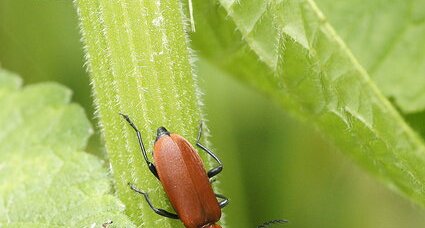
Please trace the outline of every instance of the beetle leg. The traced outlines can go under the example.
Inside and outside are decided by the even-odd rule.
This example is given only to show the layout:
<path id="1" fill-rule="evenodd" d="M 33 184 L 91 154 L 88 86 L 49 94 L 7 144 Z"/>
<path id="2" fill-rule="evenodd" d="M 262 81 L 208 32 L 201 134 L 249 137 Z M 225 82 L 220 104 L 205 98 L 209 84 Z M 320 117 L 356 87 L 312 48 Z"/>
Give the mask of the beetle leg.
<path id="1" fill-rule="evenodd" d="M 147 156 L 146 150 L 145 150 L 141 135 L 140 131 L 139 131 L 135 125 L 127 115 L 120 113 L 119 113 L 130 125 L 135 131 L 136 132 L 140 148 L 141 148 L 144 159 L 153 175 L 159 179 L 159 178 L 155 165 L 151 162 L 149 160 Z"/>
<path id="2" fill-rule="evenodd" d="M 136 192 L 143 195 L 148 204 L 153 211 L 159 215 L 170 218 L 175 219 L 179 219 L 178 215 L 167 211 L 163 209 L 157 208 L 154 206 L 153 205 L 148 195 L 149 194 L 138 189 L 133 185 L 129 183 L 128 183 L 131 189 Z"/>
<path id="3" fill-rule="evenodd" d="M 228 205 L 229 201 L 228 198 L 220 194 L 215 194 L 216 197 L 222 199 L 223 199 L 223 200 L 219 202 L 220 209 L 221 208 L 223 208 Z"/>
<path id="4" fill-rule="evenodd" d="M 208 177 L 210 178 L 218 174 L 222 171 L 223 167 L 223 165 L 219 158 L 211 151 L 200 143 L 200 141 L 202 134 L 202 122 L 201 122 L 199 127 L 199 131 L 196 144 L 199 147 L 211 156 L 211 157 L 220 165 L 208 171 Z"/>

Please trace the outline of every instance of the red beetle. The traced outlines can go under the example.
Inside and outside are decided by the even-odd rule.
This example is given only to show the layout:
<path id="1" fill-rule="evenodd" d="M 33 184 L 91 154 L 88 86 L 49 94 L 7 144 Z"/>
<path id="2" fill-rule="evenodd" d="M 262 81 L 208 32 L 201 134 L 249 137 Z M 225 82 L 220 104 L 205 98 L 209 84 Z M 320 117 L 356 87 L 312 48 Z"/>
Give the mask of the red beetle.
<path id="1" fill-rule="evenodd" d="M 161 209 L 154 207 L 147 193 L 139 190 L 136 187 L 129 183 L 132 190 L 143 195 L 150 207 L 158 214 L 169 218 L 180 219 L 187 228 L 220 228 L 221 226 L 215 223 L 221 218 L 221 208 L 225 207 L 228 203 L 228 199 L 222 195 L 214 193 L 209 179 L 222 171 L 223 165 L 217 156 L 204 146 L 200 142 L 202 131 L 202 125 L 201 123 L 196 145 L 210 155 L 219 165 L 206 173 L 201 159 L 197 152 L 187 140 L 178 134 L 171 134 L 163 127 L 159 127 L 157 131 L 157 137 L 154 146 L 154 151 L 153 155 L 155 164 L 149 161 L 141 136 L 141 133 L 127 115 L 121 114 L 136 132 L 141 150 L 144 158 L 150 170 L 160 181 L 171 203 L 177 214 Z M 218 202 L 217 198 L 223 199 Z"/>

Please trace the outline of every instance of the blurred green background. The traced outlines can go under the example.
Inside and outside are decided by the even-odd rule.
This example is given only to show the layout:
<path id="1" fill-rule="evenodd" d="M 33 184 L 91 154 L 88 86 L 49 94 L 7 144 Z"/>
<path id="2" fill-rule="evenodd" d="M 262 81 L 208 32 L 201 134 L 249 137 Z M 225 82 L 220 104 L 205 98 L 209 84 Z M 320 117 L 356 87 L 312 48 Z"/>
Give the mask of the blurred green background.
<path id="1" fill-rule="evenodd" d="M 198 63 L 199 82 L 205 94 L 203 98 L 212 138 L 213 148 L 222 159 L 225 165 L 224 173 L 218 178 L 221 191 L 230 198 L 231 202 L 224 210 L 226 214 L 224 219 L 229 227 L 252 227 L 269 219 L 284 218 L 290 220 L 290 227 L 425 227 L 425 211 L 389 190 L 378 181 L 359 168 L 348 158 L 327 143 L 310 127 L 293 120 L 265 97 L 242 85 L 200 59 Z M 64 0 L 0 0 L 0 63 L 2 67 L 17 72 L 23 77 L 26 84 L 48 81 L 55 81 L 66 85 L 74 91 L 74 101 L 84 106 L 90 119 L 95 123 L 88 76 L 84 68 L 83 50 L 81 45 L 76 12 L 71 2 Z M 104 153 L 98 136 L 94 135 L 88 151 L 102 157 Z"/>

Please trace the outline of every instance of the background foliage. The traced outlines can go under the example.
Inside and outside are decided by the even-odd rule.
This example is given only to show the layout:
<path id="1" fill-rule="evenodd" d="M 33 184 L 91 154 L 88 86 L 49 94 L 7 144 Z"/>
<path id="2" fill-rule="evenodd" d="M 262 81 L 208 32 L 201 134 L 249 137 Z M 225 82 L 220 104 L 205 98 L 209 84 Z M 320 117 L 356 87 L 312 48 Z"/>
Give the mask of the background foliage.
<path id="1" fill-rule="evenodd" d="M 266 98 L 259 95 L 201 59 L 198 63 L 198 73 L 205 96 L 205 105 L 212 135 L 212 141 L 216 151 L 224 160 L 225 170 L 221 176 L 222 189 L 231 199 L 231 205 L 225 209 L 227 224 L 231 227 L 248 227 L 273 218 L 288 218 L 295 227 L 421 227 L 425 225 L 424 211 L 390 191 L 352 164 L 352 162 L 330 146 L 309 127 L 285 117 L 284 113 Z M 423 72 L 423 48 L 408 37 L 423 37 L 423 12 L 420 1 L 394 1 L 391 5 L 377 0 L 371 6 L 360 0 L 334 2 L 322 0 L 317 2 L 332 23 L 387 96 L 391 96 L 411 125 L 421 133 L 424 119 L 423 108 Z M 42 1 L 0 0 L 0 61 L 3 67 L 22 74 L 26 83 L 50 80 L 65 84 L 74 91 L 74 100 L 85 107 L 89 116 L 93 114 L 88 78 L 83 68 L 83 54 L 80 42 L 75 11 L 71 3 L 66 1 Z M 94 137 L 88 150 L 95 155 L 102 157 L 101 143 Z M 412 77 L 398 77 L 401 81 L 386 76 L 395 71 Z M 365 39 L 369 47 L 362 46 Z M 372 52 L 376 48 L 383 52 Z"/>
<path id="2" fill-rule="evenodd" d="M 22 82 L 18 76 L 10 72 L 0 69 L 0 106 L 3 107 L 0 112 L 0 168 L 0 226 L 11 227 L 80 227 L 99 226 L 107 221 L 112 220 L 124 227 L 135 227 L 123 212 L 125 207 L 112 193 L 112 185 L 103 161 L 97 157 L 82 151 L 85 147 L 88 139 L 93 132 L 81 106 L 69 103 L 72 94 L 70 90 L 56 83 L 42 83 L 21 88 Z"/>

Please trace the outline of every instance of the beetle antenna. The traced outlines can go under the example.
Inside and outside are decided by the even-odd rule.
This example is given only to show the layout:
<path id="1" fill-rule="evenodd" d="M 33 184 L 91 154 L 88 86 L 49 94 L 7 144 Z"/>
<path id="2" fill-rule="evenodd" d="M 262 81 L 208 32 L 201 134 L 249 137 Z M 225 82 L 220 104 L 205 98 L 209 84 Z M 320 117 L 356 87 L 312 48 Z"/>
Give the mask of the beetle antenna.
<path id="1" fill-rule="evenodd" d="M 119 116 L 120 114 L 126 121 L 130 123 L 131 121 L 128 115 L 124 114 L 119 112 Z"/>
<path id="2" fill-rule="evenodd" d="M 271 225 L 275 224 L 279 224 L 288 223 L 288 221 L 283 219 L 278 219 L 274 220 L 268 221 L 256 227 L 259 228 L 265 228 Z"/>
<path id="3" fill-rule="evenodd" d="M 199 128 L 197 140 L 197 143 L 199 143 L 202 135 L 203 125 L 203 121 L 201 120 L 199 124 Z"/>

